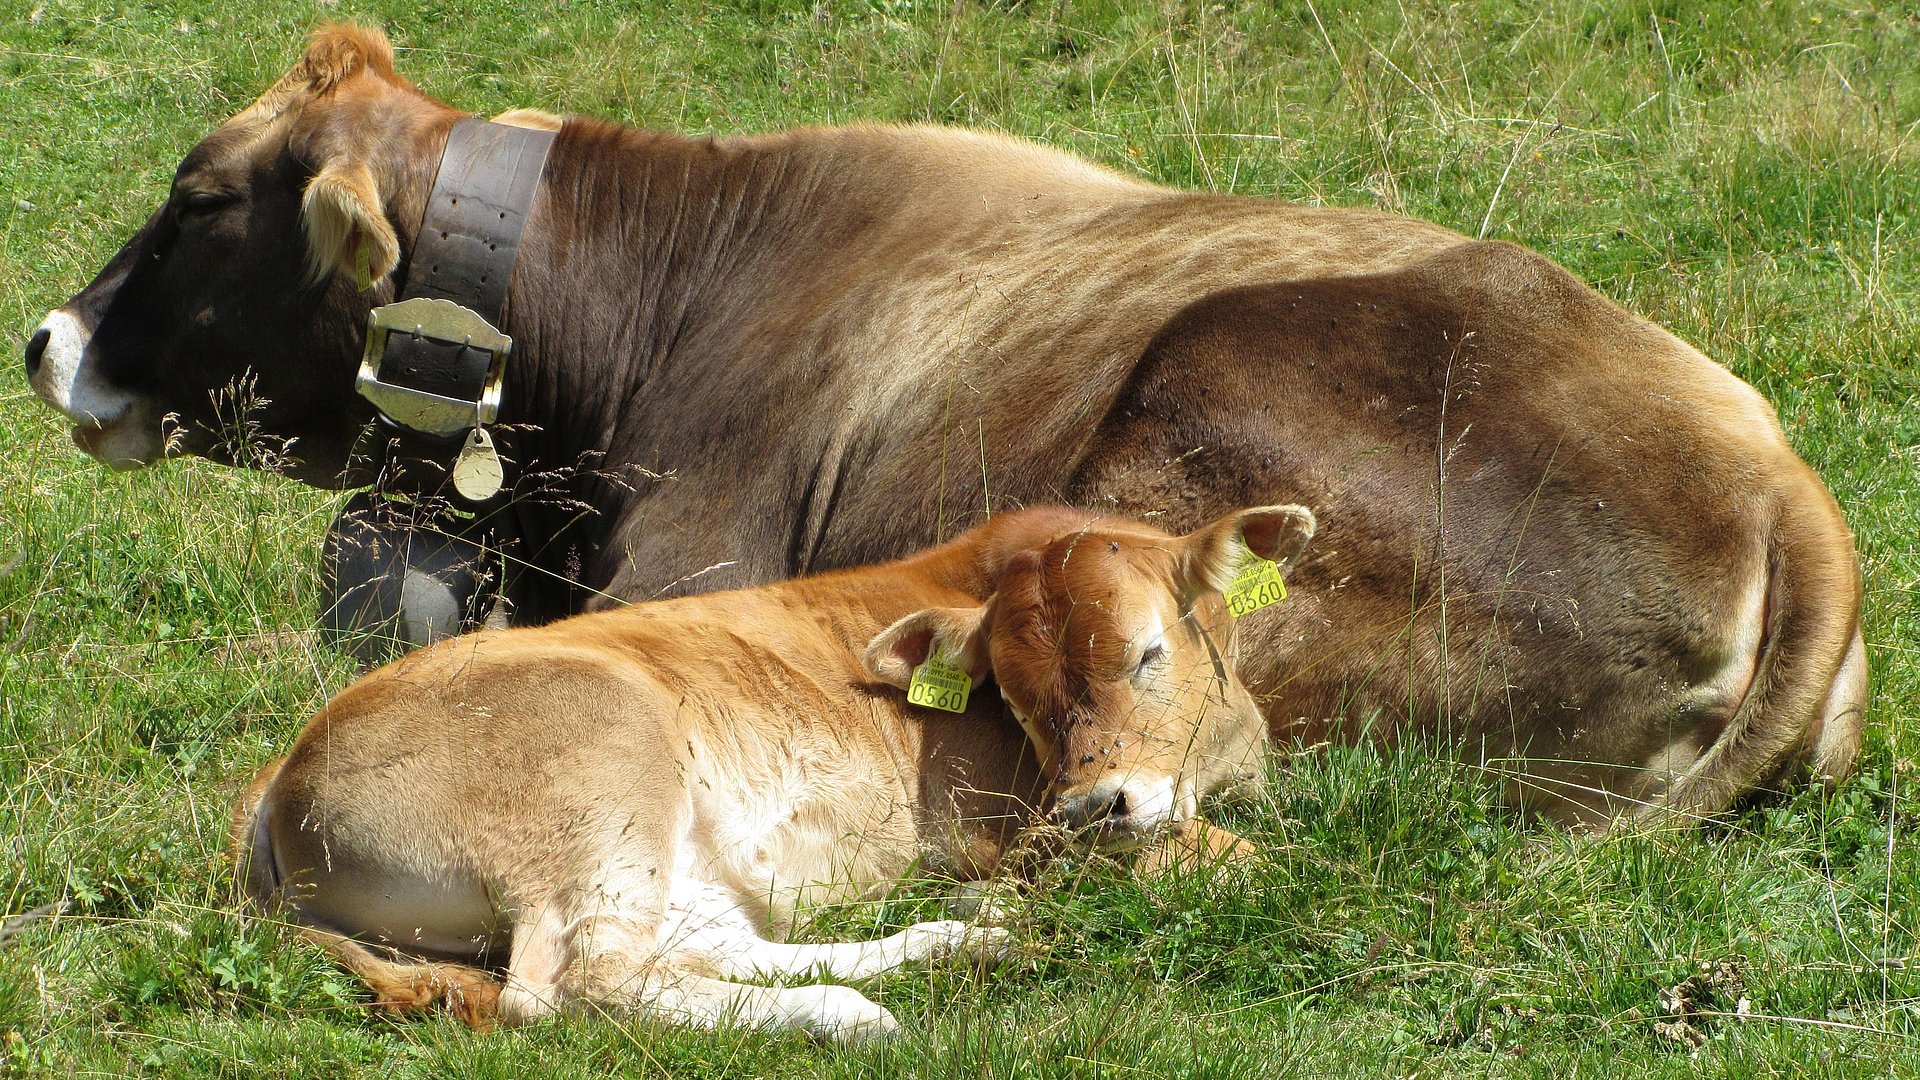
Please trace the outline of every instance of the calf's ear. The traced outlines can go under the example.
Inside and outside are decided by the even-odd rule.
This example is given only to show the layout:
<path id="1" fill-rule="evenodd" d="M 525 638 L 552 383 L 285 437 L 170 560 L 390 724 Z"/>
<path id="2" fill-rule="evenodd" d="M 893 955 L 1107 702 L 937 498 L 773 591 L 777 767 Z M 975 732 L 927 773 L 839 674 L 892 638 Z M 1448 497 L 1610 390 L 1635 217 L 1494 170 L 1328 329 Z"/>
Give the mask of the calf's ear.
<path id="1" fill-rule="evenodd" d="M 387 278 L 399 260 L 399 239 L 384 213 L 383 199 L 373 175 L 364 163 L 339 161 L 326 166 L 310 181 L 303 199 L 302 211 L 308 242 L 308 265 L 315 282 L 339 273 L 354 281 L 362 291 Z"/>
<path id="2" fill-rule="evenodd" d="M 1227 514 L 1181 539 L 1180 572 L 1182 592 L 1188 597 L 1211 593 L 1223 593 L 1231 584 L 1246 551 L 1278 564 L 1284 574 L 1295 566 L 1318 527 L 1313 512 L 1299 505 L 1277 505 L 1245 509 Z"/>
<path id="3" fill-rule="evenodd" d="M 985 605 L 975 608 L 928 608 L 900 619 L 879 633 L 868 646 L 863 657 L 864 668 L 873 679 L 904 689 L 908 687 L 914 670 L 930 656 L 936 654 L 966 671 L 977 686 L 989 672 L 984 630 L 986 609 Z"/>

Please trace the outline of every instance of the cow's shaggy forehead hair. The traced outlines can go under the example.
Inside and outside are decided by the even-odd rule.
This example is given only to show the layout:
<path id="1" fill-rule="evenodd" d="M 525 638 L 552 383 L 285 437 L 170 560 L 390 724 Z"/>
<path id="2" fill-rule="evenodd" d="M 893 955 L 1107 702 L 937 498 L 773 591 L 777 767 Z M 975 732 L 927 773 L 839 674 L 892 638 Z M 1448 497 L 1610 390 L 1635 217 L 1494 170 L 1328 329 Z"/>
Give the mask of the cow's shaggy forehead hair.
<path id="1" fill-rule="evenodd" d="M 1172 537 L 1150 533 L 1126 533 L 1088 530 L 1063 537 L 1041 549 L 1022 553 L 1009 563 L 997 579 L 992 634 L 992 653 L 996 676 L 1004 693 L 1035 720 L 1063 733 L 1082 716 L 1109 716 L 1125 706 L 1121 689 L 1134 658 L 1130 647 L 1155 594 L 1172 595 L 1175 560 Z"/>
<path id="2" fill-rule="evenodd" d="M 228 127 L 264 124 L 284 114 L 303 94 L 323 95 L 359 70 L 365 69 L 401 87 L 414 90 L 413 84 L 396 72 L 392 47 L 384 34 L 358 26 L 337 25 L 322 28 L 315 33 L 311 45 L 300 61 L 250 106 L 228 122 Z"/>
<path id="3" fill-rule="evenodd" d="M 356 25 L 325 26 L 316 32 L 308 50 L 295 65 L 245 109 L 237 113 L 190 152 L 175 175 L 180 176 L 245 155 L 273 139 L 285 140 L 298 127 L 304 108 L 322 99 L 334 98 L 348 80 L 363 71 L 408 95 L 400 99 L 413 110 L 429 101 L 414 84 L 395 69 L 393 48 L 383 34 Z"/>

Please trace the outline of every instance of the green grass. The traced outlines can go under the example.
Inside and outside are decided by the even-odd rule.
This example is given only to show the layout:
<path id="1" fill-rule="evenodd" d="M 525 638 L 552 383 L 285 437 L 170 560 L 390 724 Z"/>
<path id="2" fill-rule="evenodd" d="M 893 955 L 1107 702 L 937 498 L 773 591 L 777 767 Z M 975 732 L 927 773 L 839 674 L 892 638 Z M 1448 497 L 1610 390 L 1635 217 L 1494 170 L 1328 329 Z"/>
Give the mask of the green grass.
<path id="1" fill-rule="evenodd" d="M 495 3 L 120 3 L 9 0 L 0 28 L 0 307 L 8 349 L 93 273 L 152 208 L 186 148 L 284 70 L 314 20 L 353 17 L 386 25 L 410 77 L 475 112 L 530 104 L 700 132 L 870 119 L 962 122 L 1031 136 L 1164 183 L 1333 204 L 1384 207 L 1535 247 L 1707 351 L 1762 389 L 1849 513 L 1863 558 L 1875 692 L 1862 774 L 1831 798 L 1808 792 L 1704 831 L 1588 839 L 1512 824 L 1464 767 L 1416 749 L 1339 751 L 1287 762 L 1266 801 L 1229 812 L 1269 856 L 1233 872 L 1141 884 L 1095 864 L 1057 867 L 1022 914 L 1023 960 L 989 977 L 949 970 L 903 972 L 872 989 L 911 1029 L 892 1046 L 846 1052 L 750 1033 L 695 1035 L 633 1022 L 577 1021 L 475 1038 L 442 1019 L 395 1023 L 368 1014 L 362 993 L 314 952 L 231 908 L 220 851 L 231 794 L 352 670 L 312 641 L 315 548 L 337 497 L 195 462 L 119 477 L 83 460 L 10 362 L 0 367 L 0 913 L 66 903 L 0 948 L 0 1075 L 581 1076 L 1879 1075 L 1920 1073 L 1920 861 L 1910 797 L 1920 641 L 1920 305 L 1920 23 L 1909 14 L 1828 3 L 1539 5 L 1398 0 L 1345 5 L 912 2 L 712 3 L 684 10 L 574 0 L 503 13 Z M 1660 1032 L 1661 992 L 1727 960 L 1745 989 L 1720 981 L 1718 1009 L 1747 997 L 1752 1017 L 1701 1020 L 1698 1052 Z M 915 889 L 884 903 L 823 914 L 822 934 L 901 926 L 931 902 Z"/>

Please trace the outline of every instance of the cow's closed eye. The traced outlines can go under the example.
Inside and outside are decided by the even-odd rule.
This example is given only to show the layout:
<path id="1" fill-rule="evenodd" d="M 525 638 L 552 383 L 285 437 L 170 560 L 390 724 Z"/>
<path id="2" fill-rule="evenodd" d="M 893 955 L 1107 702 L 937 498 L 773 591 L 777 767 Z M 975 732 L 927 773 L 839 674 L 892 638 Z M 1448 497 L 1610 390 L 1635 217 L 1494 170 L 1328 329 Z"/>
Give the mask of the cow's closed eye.
<path id="1" fill-rule="evenodd" d="M 234 202 L 234 197 L 231 193 L 216 191 L 195 191 L 184 194 L 180 199 L 178 205 L 178 213 L 183 219 L 216 211 Z"/>

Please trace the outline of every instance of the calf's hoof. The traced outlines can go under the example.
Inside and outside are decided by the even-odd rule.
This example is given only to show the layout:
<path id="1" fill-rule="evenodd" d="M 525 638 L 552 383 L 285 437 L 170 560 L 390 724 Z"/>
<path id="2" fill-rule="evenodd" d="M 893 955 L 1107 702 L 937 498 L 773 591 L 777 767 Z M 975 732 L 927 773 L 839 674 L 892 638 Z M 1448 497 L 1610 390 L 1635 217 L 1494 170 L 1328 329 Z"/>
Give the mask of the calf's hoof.
<path id="1" fill-rule="evenodd" d="M 824 985 L 815 988 L 820 993 L 810 1015 L 801 1019 L 801 1026 L 815 1037 L 841 1046 L 851 1046 L 880 1041 L 892 1037 L 901 1026 L 889 1011 L 850 986 Z"/>
<path id="2" fill-rule="evenodd" d="M 1017 918 L 1018 883 L 1003 878 L 970 880 L 957 885 L 946 899 L 944 906 L 949 917 L 970 923 L 1005 927 Z"/>
<path id="3" fill-rule="evenodd" d="M 1004 927 L 975 925 L 955 920 L 944 920 L 915 924 L 905 930 L 916 958 L 932 962 L 958 958 L 994 965 L 1003 961 L 1012 953 L 1012 935 Z"/>

